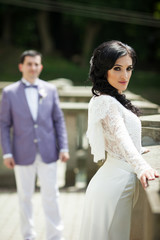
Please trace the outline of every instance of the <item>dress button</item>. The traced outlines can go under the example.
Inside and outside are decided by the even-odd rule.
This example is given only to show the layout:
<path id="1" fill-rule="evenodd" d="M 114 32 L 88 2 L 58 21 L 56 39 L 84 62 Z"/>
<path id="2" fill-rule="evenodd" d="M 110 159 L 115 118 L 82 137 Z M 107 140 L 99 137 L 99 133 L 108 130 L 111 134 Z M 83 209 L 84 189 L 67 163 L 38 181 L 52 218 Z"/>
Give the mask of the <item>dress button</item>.
<path id="1" fill-rule="evenodd" d="M 38 124 L 34 124 L 34 128 L 38 128 Z"/>
<path id="2" fill-rule="evenodd" d="M 38 141 L 38 139 L 34 139 L 34 143 L 37 143 Z"/>

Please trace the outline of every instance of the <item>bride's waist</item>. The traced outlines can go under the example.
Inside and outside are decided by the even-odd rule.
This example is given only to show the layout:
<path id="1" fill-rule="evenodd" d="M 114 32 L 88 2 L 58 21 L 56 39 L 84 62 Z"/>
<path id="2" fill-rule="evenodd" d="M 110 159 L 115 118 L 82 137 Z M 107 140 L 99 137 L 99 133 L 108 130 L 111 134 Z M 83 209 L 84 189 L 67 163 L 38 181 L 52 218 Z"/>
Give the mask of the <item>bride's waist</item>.
<path id="1" fill-rule="evenodd" d="M 126 162 L 124 158 L 116 158 L 116 157 L 109 154 L 107 154 L 106 164 L 110 164 L 115 165 L 115 166 L 123 169 L 130 172 L 134 172 L 134 169 L 132 165 L 127 162 Z"/>

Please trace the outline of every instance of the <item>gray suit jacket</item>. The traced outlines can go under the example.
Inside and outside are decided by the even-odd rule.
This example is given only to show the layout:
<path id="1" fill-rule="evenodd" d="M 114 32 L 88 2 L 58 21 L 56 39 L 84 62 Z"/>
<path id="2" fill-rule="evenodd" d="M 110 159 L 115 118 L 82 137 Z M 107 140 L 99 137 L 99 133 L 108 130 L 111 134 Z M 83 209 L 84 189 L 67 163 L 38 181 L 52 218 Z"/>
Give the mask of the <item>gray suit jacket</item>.
<path id="1" fill-rule="evenodd" d="M 49 163 L 56 161 L 58 159 L 59 151 L 62 149 L 68 149 L 67 137 L 63 114 L 59 106 L 59 100 L 56 88 L 52 85 L 46 82 L 39 79 L 38 82 L 39 102 L 38 111 L 38 116 L 36 122 L 34 121 L 30 112 L 25 93 L 24 89 L 24 85 L 21 80 L 4 88 L 1 101 L 0 112 L 0 130 L 1 142 L 3 154 L 12 153 L 15 160 L 16 164 L 23 165 L 27 165 L 32 164 L 35 159 L 36 153 L 39 152 L 44 162 Z M 13 130 L 11 135 L 10 133 L 11 127 Z"/>

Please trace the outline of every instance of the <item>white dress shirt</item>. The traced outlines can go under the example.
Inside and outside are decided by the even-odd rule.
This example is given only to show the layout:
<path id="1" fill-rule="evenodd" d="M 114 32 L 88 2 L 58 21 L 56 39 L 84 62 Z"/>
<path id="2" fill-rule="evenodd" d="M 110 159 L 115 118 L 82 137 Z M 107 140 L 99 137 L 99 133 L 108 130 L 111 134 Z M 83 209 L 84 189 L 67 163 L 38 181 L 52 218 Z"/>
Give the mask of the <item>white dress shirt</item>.
<path id="1" fill-rule="evenodd" d="M 38 110 L 38 90 L 37 88 L 27 87 L 29 88 L 25 88 L 25 94 L 29 108 L 33 119 L 35 121 L 37 120 Z M 23 78 L 22 77 L 22 81 L 26 86 L 30 86 L 31 85 L 28 81 Z M 36 79 L 33 85 L 36 85 L 37 86 L 38 79 Z"/>

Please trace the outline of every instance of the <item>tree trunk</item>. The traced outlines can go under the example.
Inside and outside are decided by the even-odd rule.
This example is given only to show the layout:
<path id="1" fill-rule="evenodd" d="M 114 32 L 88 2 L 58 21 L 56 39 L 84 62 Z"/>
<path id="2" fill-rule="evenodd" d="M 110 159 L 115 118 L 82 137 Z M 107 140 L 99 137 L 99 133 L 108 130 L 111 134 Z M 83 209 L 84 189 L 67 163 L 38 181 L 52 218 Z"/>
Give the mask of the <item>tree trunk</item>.
<path id="1" fill-rule="evenodd" d="M 54 52 L 54 42 L 51 35 L 49 27 L 49 13 L 45 11 L 39 11 L 37 18 L 38 26 L 40 37 L 42 49 L 42 52 L 46 54 L 50 54 Z"/>
<path id="2" fill-rule="evenodd" d="M 84 42 L 82 52 L 82 60 L 81 64 L 82 66 L 86 66 L 88 62 L 89 58 L 89 56 L 91 52 L 93 46 L 94 40 L 97 34 L 100 29 L 100 24 L 96 23 L 96 24 L 92 22 L 88 22 L 88 25 L 87 23 L 86 28 Z"/>

